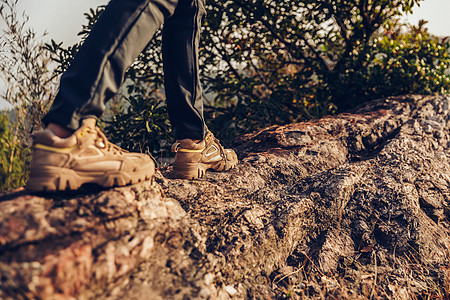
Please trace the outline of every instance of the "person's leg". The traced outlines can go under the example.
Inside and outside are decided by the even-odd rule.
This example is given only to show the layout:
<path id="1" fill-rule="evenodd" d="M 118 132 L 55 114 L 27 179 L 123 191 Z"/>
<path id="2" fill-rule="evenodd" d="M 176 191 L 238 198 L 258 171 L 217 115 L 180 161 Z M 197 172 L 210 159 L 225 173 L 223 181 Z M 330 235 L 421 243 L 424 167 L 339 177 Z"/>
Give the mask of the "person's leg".
<path id="1" fill-rule="evenodd" d="M 176 153 L 172 173 L 176 178 L 194 179 L 203 177 L 207 169 L 212 169 L 216 171 L 226 171 L 235 167 L 237 163 L 236 153 L 230 149 L 225 149 L 206 127 L 203 115 L 203 102 L 202 91 L 199 78 L 198 51 L 200 35 L 201 21 L 205 13 L 203 0 L 179 0 L 179 3 L 173 15 L 165 21 L 163 32 L 163 54 L 165 85 L 167 103 L 170 120 L 174 130 L 177 141 L 172 147 L 172 151 Z"/>
<path id="2" fill-rule="evenodd" d="M 74 131 L 80 127 L 83 119 L 100 117 L 105 108 L 105 102 L 116 94 L 121 84 L 126 70 L 148 43 L 165 19 L 171 16 L 175 10 L 178 0 L 111 0 L 93 28 L 90 34 L 83 44 L 71 65 L 61 78 L 59 91 L 49 112 L 43 120 L 46 125 L 53 123 Z"/>
<path id="3" fill-rule="evenodd" d="M 47 129 L 33 134 L 33 148 L 30 175 L 26 188 L 35 191 L 49 191 L 75 189 L 86 183 L 96 183 L 104 187 L 119 186 L 136 183 L 152 178 L 155 172 L 155 164 L 149 155 L 137 153 L 129 153 L 110 143 L 95 125 L 96 120 L 104 111 L 104 103 L 117 92 L 126 70 L 148 43 L 164 20 L 174 13 L 178 0 L 111 0 L 106 9 L 97 22 L 67 71 L 62 77 L 59 92 L 49 112 L 44 118 Z"/>
<path id="4" fill-rule="evenodd" d="M 163 29 L 163 40 L 162 49 L 164 69 L 166 100 L 170 119 L 175 135 L 177 139 L 183 139 L 188 138 L 202 140 L 206 135 L 206 127 L 203 115 L 203 102 L 202 91 L 199 78 L 198 55 L 198 49 L 200 36 L 201 20 L 205 13 L 205 9 L 203 4 L 203 0 L 179 0 L 178 5 L 173 15 L 165 21 Z"/>

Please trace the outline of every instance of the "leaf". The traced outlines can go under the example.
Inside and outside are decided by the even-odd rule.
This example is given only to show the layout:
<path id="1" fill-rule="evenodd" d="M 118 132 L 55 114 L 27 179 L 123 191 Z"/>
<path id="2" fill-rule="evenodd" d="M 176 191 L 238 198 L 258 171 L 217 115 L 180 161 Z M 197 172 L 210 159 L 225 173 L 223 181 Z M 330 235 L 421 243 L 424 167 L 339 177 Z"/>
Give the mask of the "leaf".
<path id="1" fill-rule="evenodd" d="M 373 250 L 375 245 L 370 245 L 363 247 L 360 251 L 361 253 L 365 253 L 372 252 Z"/>

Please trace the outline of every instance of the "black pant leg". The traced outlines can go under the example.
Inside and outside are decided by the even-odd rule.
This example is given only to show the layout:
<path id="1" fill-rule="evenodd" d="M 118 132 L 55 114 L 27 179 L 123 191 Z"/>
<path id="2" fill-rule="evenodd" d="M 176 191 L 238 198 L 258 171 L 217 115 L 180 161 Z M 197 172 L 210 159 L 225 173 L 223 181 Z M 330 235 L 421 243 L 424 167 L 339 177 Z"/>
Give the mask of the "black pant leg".
<path id="1" fill-rule="evenodd" d="M 199 78 L 198 56 L 198 52 L 201 24 L 201 20 L 205 13 L 203 0 L 179 0 L 178 5 L 173 15 L 165 21 L 163 32 L 163 45 L 162 45 L 164 68 L 165 88 L 169 117 L 177 139 L 189 138 L 194 139 L 203 139 L 206 134 L 206 127 L 203 115 L 203 102 L 202 91 Z"/>
<path id="2" fill-rule="evenodd" d="M 179 0 L 111 0 L 80 49 L 70 67 L 62 76 L 59 91 L 48 114 L 44 118 L 44 124 L 55 123 L 73 130 L 78 129 L 82 119 L 93 117 L 98 118 L 105 110 L 105 102 L 118 92 L 126 70 L 145 47 L 161 24 L 173 14 Z"/>

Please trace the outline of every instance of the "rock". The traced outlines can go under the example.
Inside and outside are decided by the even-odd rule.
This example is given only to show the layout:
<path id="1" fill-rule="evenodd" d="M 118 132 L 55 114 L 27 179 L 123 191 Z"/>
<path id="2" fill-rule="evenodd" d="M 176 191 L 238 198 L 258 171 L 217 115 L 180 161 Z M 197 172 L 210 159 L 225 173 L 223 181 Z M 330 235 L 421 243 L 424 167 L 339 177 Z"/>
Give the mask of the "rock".
<path id="1" fill-rule="evenodd" d="M 234 296 L 237 294 L 237 290 L 231 285 L 227 286 L 226 285 L 225 289 L 229 296 L 233 297 Z"/>
<path id="2" fill-rule="evenodd" d="M 235 144 L 241 162 L 236 169 L 226 173 L 208 172 L 204 180 L 192 181 L 167 179 L 171 168 L 161 168 L 154 182 L 99 191 L 94 188 L 72 193 L 48 194 L 28 194 L 21 190 L 0 195 L 0 299 L 175 299 L 284 298 L 302 299 L 328 297 L 347 299 L 361 298 L 402 299 L 417 298 L 426 294 L 430 299 L 449 292 L 445 288 L 449 281 L 450 220 L 450 96 L 416 96 L 412 95 L 379 100 L 363 105 L 352 112 L 302 123 L 270 127 L 241 137 Z"/>

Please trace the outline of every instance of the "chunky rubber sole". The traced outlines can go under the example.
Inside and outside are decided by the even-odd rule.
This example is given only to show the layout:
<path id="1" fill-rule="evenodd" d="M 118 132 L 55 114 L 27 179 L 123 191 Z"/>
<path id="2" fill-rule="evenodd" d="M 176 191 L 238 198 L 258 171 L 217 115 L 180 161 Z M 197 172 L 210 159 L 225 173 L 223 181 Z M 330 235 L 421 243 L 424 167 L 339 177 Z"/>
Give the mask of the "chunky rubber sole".
<path id="1" fill-rule="evenodd" d="M 199 163 L 174 163 L 172 171 L 172 175 L 177 178 L 182 179 L 187 179 L 192 180 L 202 178 L 205 174 L 206 170 L 211 169 L 219 172 L 223 171 L 227 171 L 236 167 L 237 162 L 230 162 L 221 161 L 209 164 Z"/>
<path id="2" fill-rule="evenodd" d="M 50 191 L 63 191 L 79 189 L 83 184 L 94 183 L 106 188 L 117 186 L 124 186 L 150 180 L 155 175 L 155 170 L 150 168 L 140 172 L 129 174 L 125 172 L 116 171 L 106 172 L 80 172 L 75 170 L 57 167 L 46 166 L 38 169 L 40 170 L 31 170 L 30 177 L 25 187 L 27 190 L 34 191 L 41 191 L 45 192 Z"/>

